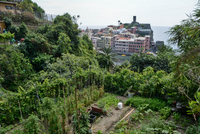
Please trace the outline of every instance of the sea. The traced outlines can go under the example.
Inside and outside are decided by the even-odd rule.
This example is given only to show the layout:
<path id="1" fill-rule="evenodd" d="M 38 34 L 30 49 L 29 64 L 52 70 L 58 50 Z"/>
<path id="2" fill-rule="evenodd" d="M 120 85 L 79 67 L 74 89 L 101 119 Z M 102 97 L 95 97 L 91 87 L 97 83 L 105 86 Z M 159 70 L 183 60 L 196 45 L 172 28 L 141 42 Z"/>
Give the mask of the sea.
<path id="1" fill-rule="evenodd" d="M 151 27 L 153 31 L 154 42 L 159 41 L 164 41 L 164 44 L 167 45 L 171 46 L 174 49 L 178 49 L 177 45 L 175 44 L 169 44 L 168 41 L 170 37 L 169 36 L 166 32 L 170 30 L 171 27 L 165 26 L 151 26 Z M 107 27 L 105 26 L 81 26 L 78 28 L 85 29 L 88 27 L 90 29 L 99 29 Z M 130 56 L 127 57 L 123 56 L 124 57 L 121 56 L 117 56 L 118 59 L 120 59 L 120 62 L 116 62 L 115 64 L 120 65 L 123 61 L 131 59 L 130 58 Z"/>

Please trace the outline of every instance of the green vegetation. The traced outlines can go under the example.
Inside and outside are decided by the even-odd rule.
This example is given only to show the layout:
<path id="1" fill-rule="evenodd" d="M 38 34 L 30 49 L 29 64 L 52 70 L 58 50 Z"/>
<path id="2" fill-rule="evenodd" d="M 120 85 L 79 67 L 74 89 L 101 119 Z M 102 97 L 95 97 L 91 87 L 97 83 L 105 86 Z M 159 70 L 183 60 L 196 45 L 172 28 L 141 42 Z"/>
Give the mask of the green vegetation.
<path id="1" fill-rule="evenodd" d="M 164 120 L 152 118 L 148 124 L 147 125 L 143 125 L 141 129 L 142 132 L 149 133 L 167 133 L 180 134 L 177 130 L 176 132 L 174 125 L 173 127 L 173 123 L 168 125 L 164 123 Z"/>
<path id="2" fill-rule="evenodd" d="M 98 61 L 100 65 L 100 67 L 105 68 L 109 71 L 111 67 L 112 69 L 114 66 L 113 60 L 114 61 L 118 60 L 114 57 L 118 54 L 112 53 L 112 48 L 110 47 L 107 48 L 105 47 L 100 50 L 103 52 L 99 52 L 97 58 Z"/>
<path id="3" fill-rule="evenodd" d="M 0 34 L 0 43 L 2 43 L 6 44 L 9 40 L 14 38 L 14 34 L 11 34 L 9 31 L 8 33 Z"/>
<path id="4" fill-rule="evenodd" d="M 150 109 L 147 108 L 149 108 L 149 104 L 141 104 L 137 109 L 137 111 L 131 115 L 131 120 L 133 121 L 137 121 L 142 122 L 142 121 L 144 118 L 144 116 L 148 116 L 148 115 L 153 113 L 154 112 Z"/>
<path id="5" fill-rule="evenodd" d="M 106 110 L 110 110 L 110 107 L 113 106 L 115 107 L 115 105 L 116 107 L 119 101 L 116 97 L 116 95 L 106 93 L 103 97 L 103 98 L 98 101 L 97 104 L 100 108 L 104 108 Z"/>
<path id="6" fill-rule="evenodd" d="M 112 106 L 116 106 L 119 101 L 115 94 L 122 95 L 132 86 L 131 92 L 135 93 L 134 97 L 130 98 L 126 101 L 126 105 L 130 105 L 136 108 L 136 112 L 132 113 L 130 122 L 124 121 L 117 123 L 114 130 L 116 134 L 131 133 L 177 133 L 175 123 L 178 125 L 181 114 L 173 113 L 174 122 L 164 122 L 171 114 L 170 105 L 174 102 L 182 102 L 182 106 L 190 106 L 185 111 L 194 116 L 195 126 L 187 129 L 187 133 L 198 133 L 199 123 L 198 125 L 200 94 L 198 89 L 200 84 L 199 77 L 199 25 L 198 21 L 199 15 L 198 7 L 191 18 L 172 28 L 169 32 L 171 36 L 170 42 L 177 42 L 181 51 L 178 55 L 171 48 L 164 45 L 160 48 L 157 56 L 149 55 L 142 53 L 132 55 L 130 62 L 127 62 L 118 67 L 113 68 L 114 55 L 110 48 L 103 48 L 101 53 L 96 52 L 93 48 L 92 43 L 86 35 L 79 37 L 79 32 L 77 22 L 78 17 L 73 17 L 67 13 L 56 17 L 51 25 L 45 25 L 34 31 L 29 31 L 23 22 L 20 27 L 13 26 L 11 19 L 5 18 L 6 24 L 8 29 L 11 33 L 0 34 L 0 41 L 5 44 L 0 46 L 0 122 L 3 122 L 0 132 L 5 133 L 9 131 L 13 133 L 66 133 L 73 132 L 82 134 L 87 133 L 89 129 L 87 107 L 96 101 L 98 106 L 107 110 Z M 25 38 L 24 42 L 19 45 L 8 45 L 8 40 L 14 37 L 18 40 Z M 184 127 L 188 126 L 187 121 L 182 120 L 181 125 Z M 104 95 L 104 91 L 109 92 Z M 137 127 L 133 129 L 135 124 Z M 20 125 L 13 125 L 18 123 Z M 29 2 L 28 0 L 23 2 Z"/>
<path id="7" fill-rule="evenodd" d="M 141 72 L 146 68 L 150 66 L 154 68 L 156 71 L 160 70 L 164 70 L 165 72 L 170 73 L 172 70 L 172 68 L 169 63 L 175 59 L 176 58 L 175 53 L 175 52 L 171 47 L 167 47 L 164 45 L 162 45 L 159 49 L 157 56 L 151 55 L 144 53 L 139 53 L 141 54 L 136 53 L 132 55 L 130 59 L 130 63 L 132 68 L 131 69 L 137 72 L 137 71 Z"/>
<path id="8" fill-rule="evenodd" d="M 149 108 L 153 110 L 157 110 L 156 111 L 160 110 L 160 109 L 165 107 L 166 105 L 165 101 L 160 100 L 155 98 L 151 98 L 147 99 L 149 98 L 135 97 L 134 97 L 127 99 L 128 100 L 124 103 L 127 105 L 130 105 L 137 108 L 143 104 L 149 104 L 148 107 Z"/>
<path id="9" fill-rule="evenodd" d="M 165 107 L 159 110 L 161 118 L 162 119 L 166 120 L 170 115 L 171 113 L 171 108 L 169 107 Z"/>
<path id="10" fill-rule="evenodd" d="M 17 4 L 17 7 L 23 11 L 28 11 L 32 13 L 34 11 L 35 12 L 42 13 L 46 12 L 39 6 L 37 6 L 39 5 L 31 0 L 23 0 L 23 1 Z"/>
<path id="11" fill-rule="evenodd" d="M 181 114 L 177 112 L 174 112 L 173 115 L 173 119 L 175 120 L 175 124 L 176 123 L 180 120 Z"/>

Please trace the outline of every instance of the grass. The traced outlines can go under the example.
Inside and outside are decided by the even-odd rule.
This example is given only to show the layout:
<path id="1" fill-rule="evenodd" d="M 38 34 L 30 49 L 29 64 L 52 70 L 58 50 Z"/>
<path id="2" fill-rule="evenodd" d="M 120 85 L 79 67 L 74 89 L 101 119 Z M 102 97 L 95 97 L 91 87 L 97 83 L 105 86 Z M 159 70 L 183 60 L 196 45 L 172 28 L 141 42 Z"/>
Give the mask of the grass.
<path id="1" fill-rule="evenodd" d="M 103 98 L 100 99 L 97 103 L 97 105 L 106 109 L 107 110 L 108 110 L 113 106 L 117 106 L 117 105 L 119 101 L 116 96 L 116 95 L 111 94 L 107 93 L 105 93 L 103 97 Z"/>

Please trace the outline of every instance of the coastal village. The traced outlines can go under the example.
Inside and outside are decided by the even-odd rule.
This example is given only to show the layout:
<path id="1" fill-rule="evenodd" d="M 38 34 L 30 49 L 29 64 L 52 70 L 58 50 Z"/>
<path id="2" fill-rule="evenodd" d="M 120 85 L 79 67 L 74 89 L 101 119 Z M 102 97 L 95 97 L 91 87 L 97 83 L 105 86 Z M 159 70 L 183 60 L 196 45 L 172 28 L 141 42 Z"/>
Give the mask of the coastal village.
<path id="1" fill-rule="evenodd" d="M 151 24 L 146 24 L 140 23 L 136 21 L 136 16 L 133 16 L 133 21 L 130 23 L 121 24 L 119 20 L 119 26 L 109 25 L 105 28 L 101 29 L 89 29 L 88 26 L 86 30 L 81 30 L 80 36 L 87 35 L 88 35 L 89 39 L 91 39 L 96 50 L 100 50 L 101 48 L 106 47 L 106 48 L 110 47 L 112 48 L 114 52 L 118 52 L 119 54 L 123 54 L 130 55 L 133 53 L 139 53 L 139 52 L 151 54 L 156 53 L 158 50 L 158 46 L 160 46 L 165 43 L 163 42 L 165 41 L 158 41 L 154 42 L 153 35 L 153 31 L 151 28 Z"/>
<path id="2" fill-rule="evenodd" d="M 142 18 L 152 23 L 139 23 L 134 15 L 131 23 L 123 23 L 118 19 L 118 25 L 108 25 L 107 27 L 99 29 L 92 29 L 89 26 L 83 30 L 79 28 L 82 23 L 78 24 L 77 21 L 81 15 L 70 15 L 69 7 L 75 10 L 74 5 L 79 4 L 84 11 L 85 6 L 95 1 L 83 1 L 79 2 L 59 1 L 51 5 L 53 1 L 19 0 L 0 0 L 0 134 L 200 134 L 200 68 L 199 56 L 200 56 L 199 38 L 200 34 L 200 1 L 198 8 L 195 8 L 193 15 L 189 16 L 188 20 L 183 20 L 181 24 L 173 26 L 167 32 L 170 36 L 169 43 L 179 46 L 176 50 L 160 41 L 154 40 L 154 38 L 161 38 L 157 31 L 164 33 L 165 31 L 151 27 L 151 24 L 156 26 L 151 19 L 157 18 L 155 15 L 149 19 L 145 16 Z M 143 17 L 135 11 L 148 10 L 142 7 L 145 4 L 140 1 L 137 5 L 135 1 L 129 1 L 129 6 L 136 5 L 138 9 L 131 10 L 124 1 L 119 1 L 122 6 L 124 4 L 128 11 L 126 15 L 131 18 L 132 14 L 127 14 L 133 12 L 141 18 Z M 48 6 L 53 13 L 57 14 L 57 7 L 63 8 L 63 15 L 48 14 L 39 4 L 44 6 Z M 109 9 L 113 7 L 120 11 L 119 6 L 111 6 L 111 4 L 99 1 L 98 6 L 102 4 Z M 98 20 L 93 17 L 88 18 L 85 16 L 81 17 L 93 24 L 98 24 Z M 92 10 L 99 19 L 102 18 L 93 10 L 90 4 L 90 12 L 85 14 L 92 16 L 90 13 Z M 104 20 L 108 21 L 105 16 L 106 10 L 101 10 L 95 8 L 102 13 Z M 154 2 L 148 3 L 147 6 L 152 5 L 157 10 Z M 114 10 L 111 16 L 118 15 Z M 85 13 L 80 10 L 76 10 L 83 15 Z M 163 22 L 162 18 L 158 18 Z M 172 4 L 177 7 L 178 5 Z"/>

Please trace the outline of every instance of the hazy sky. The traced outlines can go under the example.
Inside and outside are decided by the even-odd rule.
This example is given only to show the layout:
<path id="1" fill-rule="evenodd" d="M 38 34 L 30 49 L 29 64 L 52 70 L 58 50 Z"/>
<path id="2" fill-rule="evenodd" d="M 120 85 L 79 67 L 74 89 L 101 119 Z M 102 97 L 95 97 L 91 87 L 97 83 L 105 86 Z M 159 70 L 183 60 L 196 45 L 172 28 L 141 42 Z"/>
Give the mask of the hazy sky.
<path id="1" fill-rule="evenodd" d="M 96 26 L 100 25 L 101 26 L 113 24 L 113 25 L 117 25 L 119 19 L 123 23 L 127 23 L 132 22 L 133 16 L 137 16 L 137 21 L 141 23 L 149 23 L 153 26 L 173 26 L 180 23 L 180 21 L 187 18 L 186 14 L 190 14 L 196 6 L 198 0 L 32 0 L 35 2 L 45 10 L 47 14 L 61 15 L 65 13 L 69 13 L 71 15 L 80 15 L 78 23 L 82 22 L 82 26 Z"/>

